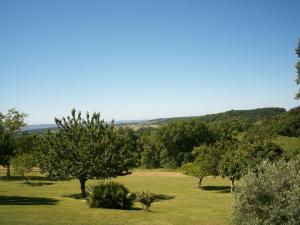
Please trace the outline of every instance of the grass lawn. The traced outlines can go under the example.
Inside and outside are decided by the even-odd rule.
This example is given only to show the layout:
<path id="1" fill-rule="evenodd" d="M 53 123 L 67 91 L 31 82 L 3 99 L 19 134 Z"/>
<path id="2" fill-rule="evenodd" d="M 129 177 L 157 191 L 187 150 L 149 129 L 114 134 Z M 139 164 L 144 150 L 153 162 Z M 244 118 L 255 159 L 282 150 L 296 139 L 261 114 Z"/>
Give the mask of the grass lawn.
<path id="1" fill-rule="evenodd" d="M 7 225 L 70 224 L 76 224 L 80 225 L 89 224 L 136 224 L 140 225 L 147 224 L 163 225 L 172 224 L 206 225 L 225 224 L 229 224 L 232 195 L 228 191 L 229 180 L 218 178 L 205 178 L 203 182 L 203 189 L 197 188 L 197 180 L 191 177 L 186 176 L 176 172 L 156 171 L 140 171 L 135 171 L 132 175 L 115 179 L 128 187 L 130 191 L 135 192 L 147 190 L 156 194 L 161 194 L 165 196 L 165 200 L 161 200 L 153 203 L 150 212 L 142 211 L 140 203 L 135 203 L 134 209 L 128 210 L 90 209 L 83 199 L 76 199 L 69 196 L 80 192 L 79 183 L 77 180 L 64 181 L 47 181 L 36 173 L 32 174 L 33 178 L 32 185 L 27 185 L 23 180 L 14 177 L 10 179 L 6 179 L 3 172 L 0 178 L 0 224 Z M 98 181 L 91 181 L 87 184 L 90 184 Z"/>
<path id="2" fill-rule="evenodd" d="M 296 155 L 300 153 L 300 138 L 298 137 L 294 137 L 278 136 L 277 138 L 276 136 L 275 142 L 281 146 L 285 151 L 287 155 L 287 156 L 291 157 L 295 157 Z"/>

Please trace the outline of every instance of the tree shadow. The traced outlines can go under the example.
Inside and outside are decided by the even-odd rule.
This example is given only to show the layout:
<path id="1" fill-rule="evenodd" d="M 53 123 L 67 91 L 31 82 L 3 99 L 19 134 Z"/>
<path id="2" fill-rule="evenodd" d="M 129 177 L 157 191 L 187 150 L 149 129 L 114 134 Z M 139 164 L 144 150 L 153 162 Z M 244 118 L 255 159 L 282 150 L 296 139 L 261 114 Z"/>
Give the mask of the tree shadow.
<path id="1" fill-rule="evenodd" d="M 64 197 L 76 199 L 83 199 L 81 200 L 87 199 L 87 197 L 83 197 L 81 193 L 77 193 L 79 194 L 66 194 L 61 197 Z"/>
<path id="2" fill-rule="evenodd" d="M 12 176 L 6 177 L 8 176 L 2 176 L 1 178 L 0 176 L 0 180 L 3 181 L 19 181 L 24 180 L 24 178 L 20 176 Z M 27 177 L 29 180 L 36 181 L 47 181 L 50 180 L 46 177 L 38 176 L 29 176 Z"/>
<path id="3" fill-rule="evenodd" d="M 214 191 L 222 193 L 228 193 L 232 190 L 230 190 L 230 186 L 205 186 L 201 187 L 202 190 L 209 191 Z"/>
<path id="4" fill-rule="evenodd" d="M 125 210 L 134 211 L 140 211 L 144 209 L 137 207 L 131 207 L 128 209 Z"/>
<path id="5" fill-rule="evenodd" d="M 172 195 L 158 194 L 154 194 L 155 201 L 170 200 L 175 198 L 176 197 Z"/>
<path id="6" fill-rule="evenodd" d="M 53 185 L 55 183 L 51 182 L 40 182 L 36 183 L 28 183 L 30 184 L 24 183 L 25 184 L 32 187 L 43 186 Z"/>
<path id="7" fill-rule="evenodd" d="M 52 198 L 34 197 L 16 196 L 0 196 L 0 205 L 54 205 L 58 204 L 58 200 Z"/>
<path id="8" fill-rule="evenodd" d="M 52 177 L 36 176 L 27 176 L 28 180 L 41 181 L 68 181 L 72 179 L 70 178 L 58 178 Z M 25 179 L 21 176 L 8 176 L 10 177 L 4 176 L 0 176 L 0 182 L 1 180 L 4 181 L 18 181 L 23 180 Z"/>
<path id="9" fill-rule="evenodd" d="M 35 181 L 68 181 L 72 179 L 70 178 L 56 178 L 41 176 L 27 176 L 28 180 Z M 20 181 L 25 179 L 21 176 L 8 176 L 10 177 L 5 176 L 1 176 L 0 179 L 2 181 Z"/>

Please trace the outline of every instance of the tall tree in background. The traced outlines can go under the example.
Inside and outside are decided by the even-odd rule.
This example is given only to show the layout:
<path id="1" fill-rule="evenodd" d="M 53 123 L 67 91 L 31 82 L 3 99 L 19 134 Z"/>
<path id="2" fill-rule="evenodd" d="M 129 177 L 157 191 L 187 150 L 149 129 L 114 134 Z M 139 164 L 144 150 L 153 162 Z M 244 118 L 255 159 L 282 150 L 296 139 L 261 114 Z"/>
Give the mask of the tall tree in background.
<path id="1" fill-rule="evenodd" d="M 74 108 L 69 117 L 60 119 L 54 119 L 60 131 L 53 133 L 49 133 L 44 137 L 39 140 L 39 145 L 40 156 L 39 161 L 41 170 L 50 176 L 55 177 L 71 177 L 79 179 L 82 196 L 86 196 L 85 184 L 88 179 L 99 178 L 104 179 L 128 174 L 128 168 L 132 162 L 128 157 L 131 153 L 125 152 L 130 148 L 123 146 L 125 142 L 118 137 L 118 133 L 114 126 L 113 121 L 110 125 L 100 119 L 100 113 L 95 113 L 90 117 L 89 113 L 86 114 L 86 118 L 82 118 L 80 112 L 76 113 Z"/>
<path id="2" fill-rule="evenodd" d="M 1 121 L 0 124 L 0 165 L 7 167 L 7 176 L 10 176 L 10 159 L 13 154 L 13 152 L 14 142 L 12 136 L 5 130 L 4 126 Z"/>
<path id="3" fill-rule="evenodd" d="M 297 72 L 297 76 L 296 81 L 297 85 L 300 85 L 300 38 L 298 41 L 298 46 L 296 50 L 296 53 L 298 57 L 298 60 L 296 66 Z M 299 89 L 298 93 L 297 93 L 295 98 L 298 99 L 300 99 L 300 91 Z"/>
<path id="4" fill-rule="evenodd" d="M 0 164 L 6 167 L 7 167 L 7 176 L 10 176 L 10 161 L 12 156 L 14 155 L 16 146 L 15 144 L 15 140 L 17 136 L 20 132 L 22 127 L 26 125 L 24 121 L 25 117 L 28 116 L 24 113 L 21 113 L 15 109 L 11 109 L 6 113 L 8 114 L 4 114 L 0 113 Z"/>

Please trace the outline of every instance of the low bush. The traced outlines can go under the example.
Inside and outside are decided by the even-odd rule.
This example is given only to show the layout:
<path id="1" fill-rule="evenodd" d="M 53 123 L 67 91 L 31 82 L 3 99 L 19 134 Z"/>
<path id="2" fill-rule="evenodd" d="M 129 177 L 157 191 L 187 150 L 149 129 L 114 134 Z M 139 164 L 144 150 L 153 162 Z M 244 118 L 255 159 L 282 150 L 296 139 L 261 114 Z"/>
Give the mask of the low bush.
<path id="1" fill-rule="evenodd" d="M 151 204 L 155 201 L 155 197 L 154 194 L 147 192 L 139 192 L 141 193 L 137 193 L 137 201 L 141 203 L 144 210 L 148 210 L 151 206 Z"/>
<path id="2" fill-rule="evenodd" d="M 234 194 L 233 215 L 233 224 L 240 225 L 277 225 L 281 224 L 290 225 L 300 224 L 300 158 L 297 160 L 288 162 L 280 161 L 272 163 L 268 162 L 264 162 L 259 168 L 257 173 L 252 172 L 247 175 L 240 181 Z"/>
<path id="3" fill-rule="evenodd" d="M 95 186 L 91 187 L 88 193 L 88 202 L 90 207 L 93 208 L 100 208 L 121 209 L 128 209 L 132 206 L 134 199 L 135 199 L 134 194 L 129 193 L 128 189 L 123 185 L 112 181 L 105 181 Z"/>

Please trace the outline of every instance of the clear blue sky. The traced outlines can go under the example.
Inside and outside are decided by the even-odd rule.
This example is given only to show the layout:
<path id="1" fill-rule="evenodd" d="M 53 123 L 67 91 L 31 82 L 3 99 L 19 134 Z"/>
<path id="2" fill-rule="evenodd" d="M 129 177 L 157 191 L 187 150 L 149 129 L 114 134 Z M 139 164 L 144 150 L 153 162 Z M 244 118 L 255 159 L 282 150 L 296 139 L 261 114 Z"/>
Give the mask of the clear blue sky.
<path id="1" fill-rule="evenodd" d="M 54 116 L 60 117 L 68 114 L 73 107 L 85 111 L 100 111 L 106 120 L 145 119 L 164 117 L 199 115 L 224 111 L 232 109 L 245 109 L 274 106 L 290 108 L 300 104 L 293 99 L 297 90 L 295 65 L 297 59 L 294 50 L 300 37 L 300 0 L 256 0 L 246 1 L 218 0 L 195 1 L 185 0 L 177 1 L 173 0 L 101 1 L 84 1 L 42 0 L 30 1 L 0 0 L 0 112 L 13 107 L 30 114 L 27 120 L 28 124 L 53 123 Z"/>

